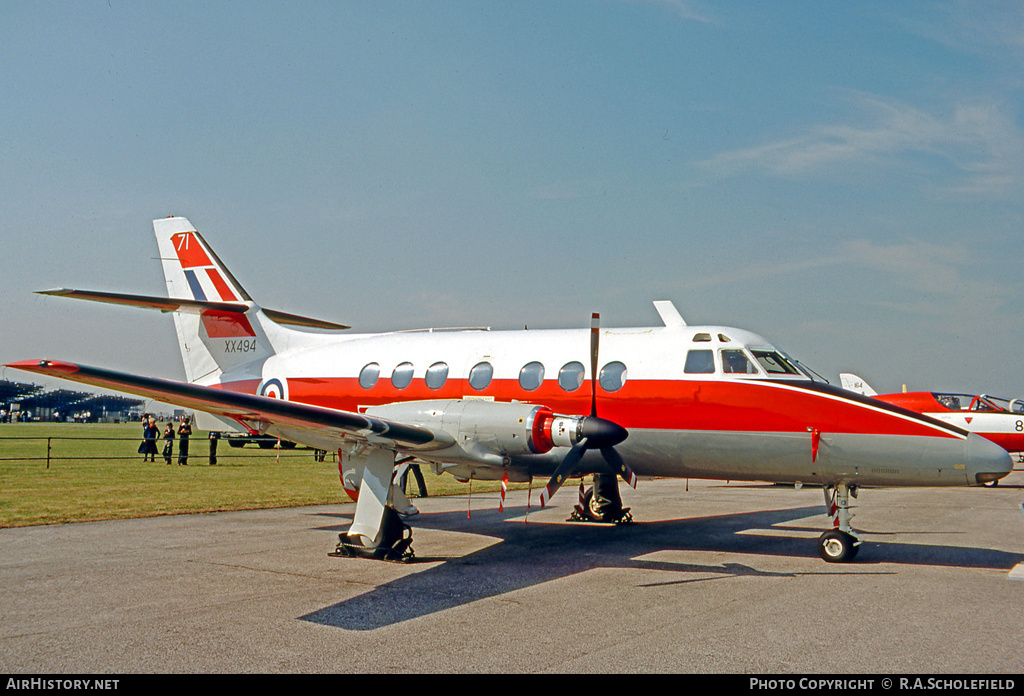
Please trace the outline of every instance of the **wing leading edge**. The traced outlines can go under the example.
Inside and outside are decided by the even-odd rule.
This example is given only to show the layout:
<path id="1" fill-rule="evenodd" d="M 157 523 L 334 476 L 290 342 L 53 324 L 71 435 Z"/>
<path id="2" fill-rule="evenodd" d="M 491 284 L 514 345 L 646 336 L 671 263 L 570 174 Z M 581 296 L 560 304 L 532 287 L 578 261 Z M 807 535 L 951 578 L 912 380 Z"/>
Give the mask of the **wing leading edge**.
<path id="1" fill-rule="evenodd" d="M 354 439 L 394 449 L 421 451 L 442 449 L 454 445 L 454 439 L 446 433 L 382 418 L 205 386 L 137 375 L 61 361 L 40 360 L 9 363 L 7 367 L 124 392 L 232 419 L 250 429 L 262 431 L 274 425 L 317 432 L 321 436 L 331 433 L 342 439 Z"/>

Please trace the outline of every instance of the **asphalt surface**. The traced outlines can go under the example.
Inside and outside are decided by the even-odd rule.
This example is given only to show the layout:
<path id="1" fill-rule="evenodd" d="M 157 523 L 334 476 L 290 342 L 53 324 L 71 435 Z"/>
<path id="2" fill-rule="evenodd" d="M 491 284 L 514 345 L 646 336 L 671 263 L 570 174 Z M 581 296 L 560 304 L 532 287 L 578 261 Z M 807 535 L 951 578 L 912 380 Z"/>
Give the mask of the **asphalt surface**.
<path id="1" fill-rule="evenodd" d="M 415 500 L 422 513 L 413 519 L 415 563 L 403 564 L 328 556 L 354 513 L 354 504 L 141 519 L 0 530 L 0 670 L 6 673 L 607 673 L 1020 674 L 1024 667 L 1024 565 L 1024 521 L 1024 473 L 1016 472 L 998 488 L 865 490 L 855 502 L 854 525 L 866 540 L 854 564 L 830 565 L 817 558 L 815 539 L 828 526 L 820 489 L 704 481 L 645 480 L 623 494 L 637 521 L 613 527 L 565 522 L 576 497 L 572 487 L 563 488 L 548 509 L 538 509 L 539 491 L 511 493 L 501 514 L 496 494 Z"/>

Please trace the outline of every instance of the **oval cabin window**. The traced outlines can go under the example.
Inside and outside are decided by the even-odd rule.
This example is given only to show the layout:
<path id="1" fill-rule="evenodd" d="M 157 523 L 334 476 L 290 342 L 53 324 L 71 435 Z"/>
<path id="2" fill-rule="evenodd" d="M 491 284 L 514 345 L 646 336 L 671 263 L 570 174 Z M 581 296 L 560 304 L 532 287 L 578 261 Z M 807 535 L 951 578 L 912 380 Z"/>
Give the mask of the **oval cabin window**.
<path id="1" fill-rule="evenodd" d="M 443 362 L 437 362 L 430 366 L 427 371 L 425 376 L 425 380 L 427 387 L 433 390 L 440 389 L 445 383 L 447 379 L 449 369 L 447 364 Z"/>
<path id="2" fill-rule="evenodd" d="M 477 364 L 470 370 L 469 377 L 469 383 L 472 388 L 478 390 L 486 389 L 490 384 L 493 374 L 493 366 L 488 362 L 484 361 Z"/>
<path id="3" fill-rule="evenodd" d="M 544 367 L 540 362 L 534 361 L 524 366 L 520 372 L 519 383 L 522 388 L 527 391 L 533 391 L 539 388 L 543 382 L 544 374 Z"/>
<path id="4" fill-rule="evenodd" d="M 362 388 L 369 389 L 375 385 L 379 377 L 380 371 L 380 366 L 376 363 L 368 363 L 361 371 L 359 375 L 359 383 Z"/>
<path id="5" fill-rule="evenodd" d="M 400 364 L 394 369 L 391 380 L 393 386 L 397 389 L 403 389 L 409 386 L 413 377 L 413 365 L 409 362 L 405 362 Z"/>

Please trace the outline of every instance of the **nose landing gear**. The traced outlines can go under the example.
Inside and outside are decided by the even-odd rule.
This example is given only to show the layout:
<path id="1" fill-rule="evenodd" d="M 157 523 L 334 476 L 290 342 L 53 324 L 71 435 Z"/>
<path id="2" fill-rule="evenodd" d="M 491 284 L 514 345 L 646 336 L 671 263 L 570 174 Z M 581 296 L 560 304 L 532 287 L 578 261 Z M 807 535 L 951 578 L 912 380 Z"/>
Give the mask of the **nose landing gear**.
<path id="1" fill-rule="evenodd" d="M 826 508 L 833 519 L 834 528 L 823 533 L 818 540 L 818 552 L 820 557 L 827 562 L 835 563 L 850 562 L 855 558 L 862 542 L 852 528 L 850 522 L 853 516 L 849 509 L 849 498 L 852 494 L 856 498 L 856 487 L 843 483 L 832 486 L 824 486 L 824 491 Z"/>

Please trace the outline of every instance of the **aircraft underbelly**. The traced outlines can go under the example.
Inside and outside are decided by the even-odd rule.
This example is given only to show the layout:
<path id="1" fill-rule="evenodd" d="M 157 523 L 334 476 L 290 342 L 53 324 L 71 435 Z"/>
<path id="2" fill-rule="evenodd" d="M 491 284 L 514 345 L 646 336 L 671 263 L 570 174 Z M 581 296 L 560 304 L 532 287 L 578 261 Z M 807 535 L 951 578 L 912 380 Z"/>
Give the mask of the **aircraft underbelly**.
<path id="1" fill-rule="evenodd" d="M 637 475 L 739 480 L 759 480 L 776 482 L 831 483 L 845 481 L 867 486 L 918 486 L 966 485 L 967 480 L 965 443 L 960 439 L 891 435 L 855 434 L 821 434 L 816 453 L 811 433 L 702 431 L 696 430 L 632 430 L 629 439 L 618 447 Z"/>

